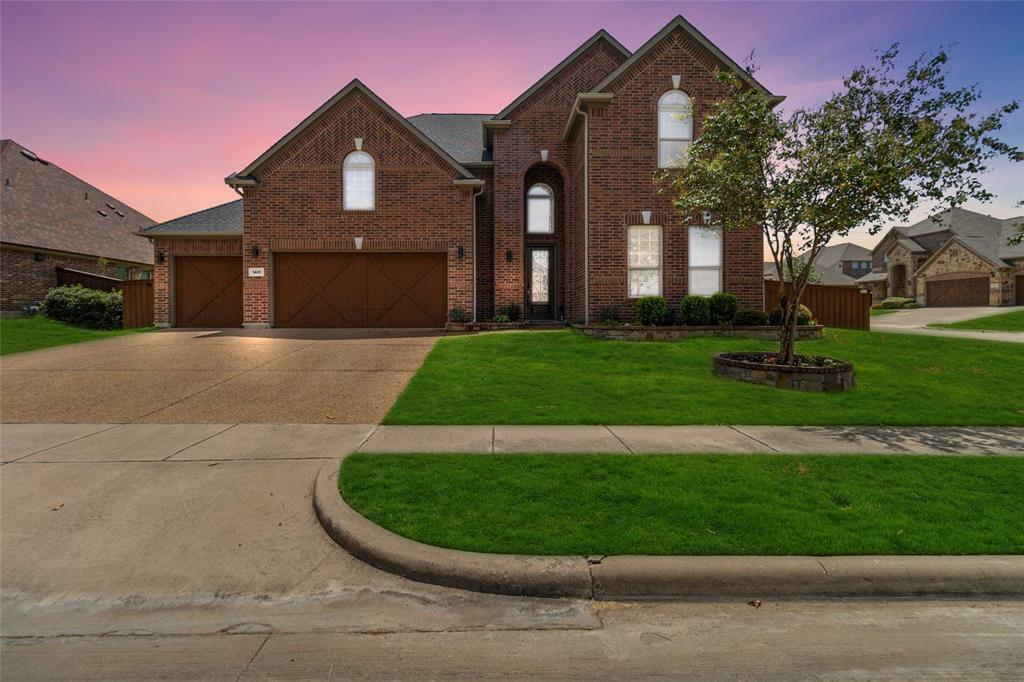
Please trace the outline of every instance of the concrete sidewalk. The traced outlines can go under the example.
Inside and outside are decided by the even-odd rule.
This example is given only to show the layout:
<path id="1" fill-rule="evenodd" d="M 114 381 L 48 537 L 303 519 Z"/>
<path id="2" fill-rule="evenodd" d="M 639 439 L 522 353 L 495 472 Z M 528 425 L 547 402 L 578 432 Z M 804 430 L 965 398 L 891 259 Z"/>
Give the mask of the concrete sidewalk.
<path id="1" fill-rule="evenodd" d="M 738 453 L 956 455 L 1024 455 L 1024 427 L 832 427 L 742 426 L 416 426 L 249 424 L 0 424 L 0 462 L 133 462 L 308 459 L 335 459 L 352 452 L 566 453 Z"/>

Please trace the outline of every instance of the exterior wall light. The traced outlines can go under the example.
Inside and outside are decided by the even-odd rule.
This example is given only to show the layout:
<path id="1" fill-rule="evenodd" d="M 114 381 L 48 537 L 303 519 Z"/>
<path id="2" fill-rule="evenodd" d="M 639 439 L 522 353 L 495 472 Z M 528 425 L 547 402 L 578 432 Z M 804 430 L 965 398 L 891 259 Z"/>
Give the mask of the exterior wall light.
<path id="1" fill-rule="evenodd" d="M 251 247 L 251 254 L 253 258 L 259 257 L 261 252 L 259 246 L 255 244 L 254 243 Z"/>
<path id="2" fill-rule="evenodd" d="M 162 252 L 158 252 L 156 255 L 156 262 L 160 264 L 163 264 L 166 260 L 165 254 Z"/>
<path id="3" fill-rule="evenodd" d="M 465 257 L 465 248 L 463 245 L 459 245 L 458 248 L 458 257 L 461 259 Z"/>
<path id="4" fill-rule="evenodd" d="M 514 254 L 512 250 L 511 249 L 506 251 L 506 259 L 508 262 L 512 262 L 514 258 Z"/>

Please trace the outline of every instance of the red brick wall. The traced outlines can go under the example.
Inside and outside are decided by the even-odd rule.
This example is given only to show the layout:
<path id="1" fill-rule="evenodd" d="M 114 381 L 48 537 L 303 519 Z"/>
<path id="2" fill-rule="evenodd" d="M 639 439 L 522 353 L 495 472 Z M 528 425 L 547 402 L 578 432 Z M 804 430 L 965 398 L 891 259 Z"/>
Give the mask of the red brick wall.
<path id="1" fill-rule="evenodd" d="M 25 305 L 41 303 L 50 289 L 56 286 L 56 267 L 63 267 L 111 277 L 117 277 L 117 263 L 111 262 L 104 266 L 99 265 L 97 257 L 79 257 L 41 252 L 43 260 L 39 261 L 35 260 L 35 251 L 5 247 L 0 250 L 0 310 L 7 312 L 20 312 Z M 136 277 L 142 268 L 136 266 L 129 266 L 129 277 Z"/>
<path id="2" fill-rule="evenodd" d="M 173 324 L 173 270 L 176 256 L 236 256 L 241 254 L 242 242 L 239 238 L 206 239 L 158 238 L 155 242 L 155 261 L 153 275 L 154 307 L 154 324 L 158 326 L 168 326 Z M 165 261 L 160 262 L 161 255 Z"/>
<path id="3" fill-rule="evenodd" d="M 718 66 L 710 55 L 690 40 L 682 30 L 676 30 L 609 87 L 615 98 L 606 107 L 594 108 L 589 118 L 590 228 L 590 312 L 592 320 L 603 306 L 617 306 L 627 321 L 633 318 L 633 303 L 627 296 L 627 238 L 629 225 L 642 224 L 641 210 L 652 210 L 651 224 L 663 226 L 663 269 L 662 292 L 671 307 L 676 308 L 688 290 L 688 232 L 671 204 L 671 193 L 659 193 L 654 178 L 658 162 L 657 101 L 672 85 L 671 75 L 681 75 L 681 88 L 694 103 L 694 136 L 699 135 L 699 123 L 715 99 L 725 94 L 713 75 Z M 724 290 L 736 294 L 742 307 L 761 308 L 763 295 L 762 272 L 762 235 L 756 230 L 729 233 L 725 236 L 723 266 Z"/>
<path id="4" fill-rule="evenodd" d="M 494 244 L 494 295 L 496 307 L 524 303 L 524 177 L 528 169 L 541 161 L 541 150 L 548 150 L 548 162 L 561 173 L 565 190 L 563 226 L 573 224 L 572 164 L 570 148 L 561 141 L 564 126 L 578 93 L 586 91 L 593 87 L 625 59 L 620 52 L 603 41 L 599 41 L 545 86 L 521 104 L 508 116 L 513 122 L 511 128 L 494 132 L 493 153 L 495 165 Z M 506 258 L 507 251 L 513 251 L 513 259 L 510 263 Z"/>
<path id="5" fill-rule="evenodd" d="M 271 255 L 274 250 L 342 250 L 353 247 L 353 236 L 365 237 L 363 250 L 443 250 L 448 252 L 448 306 L 472 310 L 472 195 L 452 184 L 458 173 L 358 90 L 354 91 L 276 154 L 258 172 L 262 184 L 245 190 L 243 267 L 264 267 L 271 276 Z M 375 158 L 376 204 L 374 211 L 343 211 L 342 166 L 345 157 L 355 149 L 354 138 L 363 138 L 363 150 Z M 270 324 L 270 278 L 244 278 L 245 324 Z M 261 249 L 258 258 L 250 255 L 253 244 Z M 465 256 L 458 258 L 458 246 L 464 246 Z M 290 244 L 280 240 L 302 240 Z"/>
<path id="6" fill-rule="evenodd" d="M 494 314 L 494 187 L 493 168 L 480 167 L 482 168 L 470 168 L 478 179 L 484 180 L 486 184 L 483 194 L 476 201 L 477 267 L 477 320 L 490 320 Z"/>

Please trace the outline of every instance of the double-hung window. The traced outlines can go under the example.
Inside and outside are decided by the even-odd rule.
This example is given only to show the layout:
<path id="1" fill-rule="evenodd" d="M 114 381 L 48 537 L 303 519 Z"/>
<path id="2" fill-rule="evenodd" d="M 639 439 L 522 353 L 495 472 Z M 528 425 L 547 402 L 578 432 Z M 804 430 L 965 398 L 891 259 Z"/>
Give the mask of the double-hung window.
<path id="1" fill-rule="evenodd" d="M 346 157 L 343 164 L 343 182 L 344 210 L 375 210 L 375 171 L 373 158 L 367 153 L 357 150 Z"/>
<path id="2" fill-rule="evenodd" d="M 723 254 L 721 233 L 716 230 L 692 226 L 689 230 L 689 272 L 688 279 L 689 285 L 688 294 L 708 296 L 720 292 L 722 288 L 722 262 Z"/>
<path id="3" fill-rule="evenodd" d="M 685 165 L 689 149 L 692 143 L 692 107 L 690 98 L 680 90 L 670 90 L 659 99 L 658 108 L 659 168 L 676 168 Z"/>
<path id="4" fill-rule="evenodd" d="M 662 230 L 660 226 L 644 226 L 629 226 L 628 237 L 628 294 L 631 299 L 647 296 L 661 295 L 662 289 Z"/>

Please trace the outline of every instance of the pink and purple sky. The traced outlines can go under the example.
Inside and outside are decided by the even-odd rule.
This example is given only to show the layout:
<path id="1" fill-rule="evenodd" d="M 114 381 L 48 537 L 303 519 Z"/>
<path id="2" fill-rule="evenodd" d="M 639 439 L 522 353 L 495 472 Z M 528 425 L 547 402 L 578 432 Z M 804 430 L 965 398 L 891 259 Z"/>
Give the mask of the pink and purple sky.
<path id="1" fill-rule="evenodd" d="M 604 28 L 633 51 L 678 13 L 739 62 L 754 49 L 762 68 L 758 78 L 775 93 L 788 95 L 787 106 L 810 104 L 826 97 L 849 69 L 871 59 L 871 50 L 899 41 L 908 55 L 953 43 L 952 73 L 955 84 L 979 83 L 987 110 L 1024 94 L 1024 3 L 926 2 L 888 3 L 702 2 L 498 3 L 474 2 L 250 2 L 0 2 L 0 132 L 160 221 L 236 198 L 222 179 L 250 162 L 350 80 L 358 77 L 405 116 L 429 112 L 498 112 L 598 29 Z M 984 180 L 999 197 L 992 204 L 968 206 L 1004 218 L 1024 212 L 1013 205 L 1024 197 L 1024 168 L 1000 162 Z M 1010 118 L 1002 139 L 1024 147 L 1024 111 Z M 875 239 L 859 231 L 853 241 L 871 245 Z"/>

